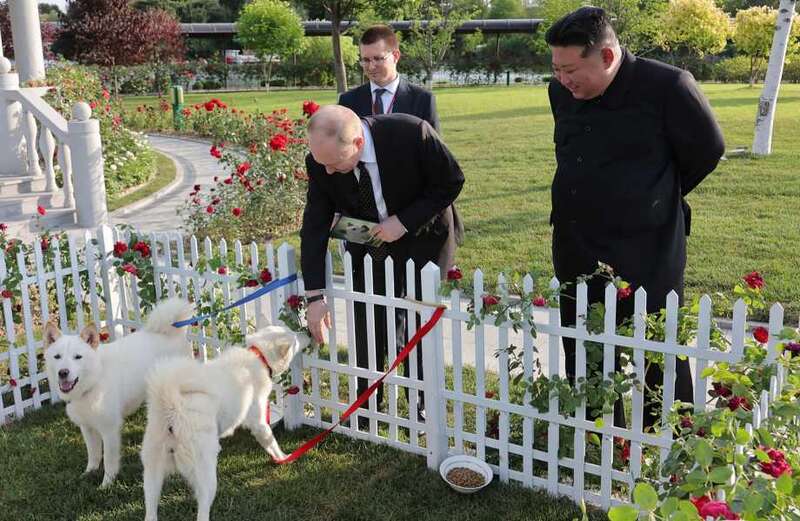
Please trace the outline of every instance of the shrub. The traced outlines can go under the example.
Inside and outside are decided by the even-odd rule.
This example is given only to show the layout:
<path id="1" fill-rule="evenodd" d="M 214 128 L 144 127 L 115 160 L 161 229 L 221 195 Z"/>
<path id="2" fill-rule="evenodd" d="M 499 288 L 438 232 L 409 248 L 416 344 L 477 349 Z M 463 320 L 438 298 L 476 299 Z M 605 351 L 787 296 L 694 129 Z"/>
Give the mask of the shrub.
<path id="1" fill-rule="evenodd" d="M 108 91 L 103 89 L 98 75 L 86 67 L 63 64 L 48 68 L 48 81 L 57 87 L 47 95 L 47 101 L 65 117 L 69 119 L 72 106 L 79 101 L 85 101 L 93 108 L 93 117 L 100 121 L 101 138 L 103 145 L 105 182 L 107 194 L 112 196 L 134 186 L 140 185 L 150 179 L 155 173 L 155 156 L 141 133 L 131 131 L 122 124 L 122 117 L 114 106 Z"/>
<path id="2" fill-rule="evenodd" d="M 715 81 L 730 83 L 741 83 L 749 81 L 750 71 L 750 59 L 745 56 L 736 56 L 736 57 L 725 59 L 718 62 L 713 66 L 713 71 L 712 76 Z"/>

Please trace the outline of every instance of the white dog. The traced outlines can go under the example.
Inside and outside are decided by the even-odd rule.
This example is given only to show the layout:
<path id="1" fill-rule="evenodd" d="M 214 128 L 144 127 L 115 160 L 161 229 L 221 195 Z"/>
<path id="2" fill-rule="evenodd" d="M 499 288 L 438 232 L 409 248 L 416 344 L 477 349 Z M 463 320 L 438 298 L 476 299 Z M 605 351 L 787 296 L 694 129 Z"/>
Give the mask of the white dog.
<path id="1" fill-rule="evenodd" d="M 146 375 L 160 357 L 173 357 L 192 358 L 192 350 L 186 338 L 185 329 L 173 328 L 172 323 L 190 317 L 194 308 L 186 301 L 174 298 L 163 301 L 154 308 L 144 328 L 107 345 L 99 346 L 99 333 L 94 325 L 87 325 L 79 335 L 63 335 L 54 323 L 48 323 L 43 337 L 47 348 L 45 358 L 50 386 L 57 388 L 59 397 L 67 403 L 66 410 L 68 417 L 80 428 L 86 445 L 88 456 L 87 472 L 98 469 L 102 457 L 104 465 L 103 487 L 110 485 L 117 475 L 120 464 L 121 431 L 125 417 L 137 410 L 143 402 L 146 394 Z"/>
<path id="2" fill-rule="evenodd" d="M 197 521 L 207 521 L 216 492 L 217 482 L 216 469 L 220 438 L 231 435 L 239 426 L 245 426 L 273 458 L 285 457 L 273 435 L 265 413 L 274 378 L 286 370 L 295 355 L 308 345 L 310 339 L 281 326 L 269 326 L 246 338 L 248 349 L 232 347 L 217 358 L 204 364 L 174 359 L 161 362 L 151 371 L 147 382 L 148 404 L 147 422 L 141 453 L 144 471 L 145 520 L 155 521 L 164 476 L 177 470 L 184 476 L 194 491 L 198 504 Z"/>

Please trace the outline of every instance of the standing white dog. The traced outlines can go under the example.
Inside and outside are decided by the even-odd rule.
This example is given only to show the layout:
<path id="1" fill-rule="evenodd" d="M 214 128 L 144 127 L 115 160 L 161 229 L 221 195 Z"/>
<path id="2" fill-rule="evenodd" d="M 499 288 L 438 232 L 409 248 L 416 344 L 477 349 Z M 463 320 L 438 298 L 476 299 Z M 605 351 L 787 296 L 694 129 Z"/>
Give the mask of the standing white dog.
<path id="1" fill-rule="evenodd" d="M 147 422 L 141 453 L 144 470 L 145 520 L 155 521 L 164 477 L 176 470 L 184 476 L 194 491 L 198 504 L 197 521 L 208 521 L 217 486 L 217 457 L 220 449 L 219 438 L 229 436 L 240 426 L 247 427 L 266 451 L 274 458 L 285 458 L 265 418 L 265 413 L 274 378 L 287 369 L 295 355 L 308 345 L 310 339 L 281 326 L 269 326 L 246 338 L 248 348 L 231 348 L 215 359 L 204 364 L 174 359 L 161 362 L 152 370 L 147 382 L 148 402 Z"/>
<path id="2" fill-rule="evenodd" d="M 173 323 L 190 317 L 194 308 L 184 300 L 173 298 L 162 302 L 154 308 L 144 328 L 107 345 L 99 347 L 99 333 L 93 324 L 87 325 L 79 335 L 64 335 L 52 321 L 46 327 L 44 339 L 47 348 L 45 358 L 50 385 L 57 388 L 59 397 L 67 403 L 66 411 L 71 421 L 80 427 L 88 453 L 86 472 L 96 470 L 103 459 L 104 477 L 101 486 L 105 487 L 111 484 L 118 473 L 120 462 L 121 431 L 125 417 L 137 410 L 143 402 L 146 394 L 145 379 L 148 372 L 160 357 L 180 357 L 191 363 L 192 350 L 186 338 L 185 330 L 172 327 Z"/>

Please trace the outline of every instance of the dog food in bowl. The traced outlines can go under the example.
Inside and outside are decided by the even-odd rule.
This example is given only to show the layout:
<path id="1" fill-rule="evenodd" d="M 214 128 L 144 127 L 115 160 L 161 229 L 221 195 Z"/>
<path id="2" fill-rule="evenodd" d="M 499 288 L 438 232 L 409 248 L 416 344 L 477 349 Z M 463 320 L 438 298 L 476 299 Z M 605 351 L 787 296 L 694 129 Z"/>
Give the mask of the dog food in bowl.
<path id="1" fill-rule="evenodd" d="M 446 476 L 447 480 L 448 481 L 458 486 L 466 488 L 479 488 L 485 484 L 485 478 L 480 474 L 470 469 L 462 467 L 455 467 L 448 472 Z"/>

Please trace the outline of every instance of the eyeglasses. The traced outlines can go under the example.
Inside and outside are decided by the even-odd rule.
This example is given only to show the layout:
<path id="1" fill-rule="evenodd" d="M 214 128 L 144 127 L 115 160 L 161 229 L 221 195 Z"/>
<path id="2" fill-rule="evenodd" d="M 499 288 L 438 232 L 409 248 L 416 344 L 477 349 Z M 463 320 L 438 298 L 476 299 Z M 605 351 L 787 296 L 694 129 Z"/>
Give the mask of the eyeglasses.
<path id="1" fill-rule="evenodd" d="M 359 58 L 359 63 L 364 67 L 368 67 L 371 63 L 376 65 L 380 64 L 389 58 L 392 54 L 390 51 L 381 57 L 367 58 Z"/>

